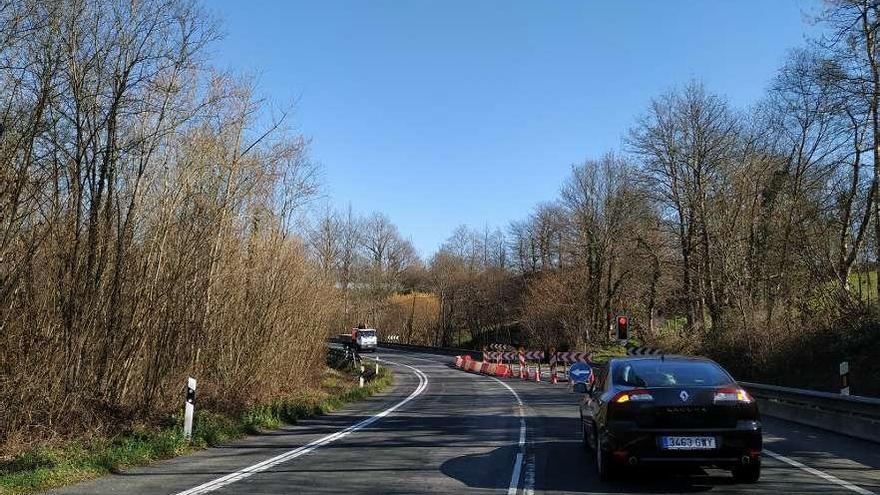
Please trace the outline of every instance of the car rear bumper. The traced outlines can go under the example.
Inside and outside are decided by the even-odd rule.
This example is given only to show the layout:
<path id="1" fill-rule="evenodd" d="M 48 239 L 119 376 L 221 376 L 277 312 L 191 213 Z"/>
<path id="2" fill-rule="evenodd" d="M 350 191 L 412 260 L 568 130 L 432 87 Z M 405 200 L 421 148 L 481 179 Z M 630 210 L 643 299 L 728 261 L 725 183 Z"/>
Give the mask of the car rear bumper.
<path id="1" fill-rule="evenodd" d="M 666 464 L 671 463 L 705 465 L 713 465 L 728 467 L 760 462 L 762 447 L 762 434 L 760 424 L 756 422 L 747 422 L 739 427 L 731 429 L 673 430 L 644 430 L 628 425 L 615 425 L 607 431 L 605 447 L 614 461 L 630 464 Z M 662 450 L 660 438 L 664 436 L 715 436 L 716 448 L 709 450 Z"/>

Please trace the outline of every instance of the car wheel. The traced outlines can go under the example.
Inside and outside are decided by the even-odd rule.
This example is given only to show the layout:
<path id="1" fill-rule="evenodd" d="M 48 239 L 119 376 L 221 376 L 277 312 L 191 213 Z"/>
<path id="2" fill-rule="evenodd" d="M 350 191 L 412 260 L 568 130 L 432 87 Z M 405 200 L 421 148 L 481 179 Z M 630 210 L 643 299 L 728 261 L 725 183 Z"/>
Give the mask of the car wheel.
<path id="1" fill-rule="evenodd" d="M 616 475 L 609 453 L 602 448 L 599 433 L 595 431 L 595 447 L 594 454 L 596 462 L 596 468 L 598 476 L 601 481 L 612 481 Z"/>
<path id="2" fill-rule="evenodd" d="M 736 481 L 742 483 L 755 483 L 759 480 L 761 473 L 761 467 L 760 460 L 751 464 L 743 466 L 738 466 L 733 469 L 733 476 Z"/>

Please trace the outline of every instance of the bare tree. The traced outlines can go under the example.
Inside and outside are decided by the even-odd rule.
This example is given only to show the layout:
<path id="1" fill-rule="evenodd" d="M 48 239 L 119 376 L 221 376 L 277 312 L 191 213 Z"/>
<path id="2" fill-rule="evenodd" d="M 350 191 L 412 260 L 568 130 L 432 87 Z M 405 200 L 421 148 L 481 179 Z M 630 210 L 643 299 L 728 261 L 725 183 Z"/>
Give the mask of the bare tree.
<path id="1" fill-rule="evenodd" d="M 309 244 L 325 276 L 330 277 L 334 276 L 339 267 L 339 263 L 342 256 L 342 223 L 335 212 L 327 206 L 316 220 L 308 235 Z"/>
<path id="2" fill-rule="evenodd" d="M 628 142 L 633 151 L 644 160 L 655 194 L 667 207 L 666 212 L 678 238 L 682 259 L 681 280 L 687 306 L 688 327 L 704 327 L 704 308 L 708 309 L 710 328 L 720 327 L 724 298 L 723 288 L 716 276 L 715 264 L 717 247 L 710 208 L 723 173 L 723 167 L 735 155 L 738 133 L 738 121 L 721 98 L 710 94 L 699 83 L 691 83 L 679 92 L 670 93 L 652 102 L 649 112 L 631 131 Z"/>
<path id="3" fill-rule="evenodd" d="M 829 33 L 817 42 L 829 60 L 826 65 L 830 70 L 825 71 L 826 80 L 838 90 L 842 90 L 848 100 L 843 103 L 855 129 L 853 141 L 856 150 L 852 163 L 856 172 L 861 166 L 861 150 L 871 149 L 873 169 L 869 209 L 874 218 L 876 244 L 880 245 L 880 201 L 874 200 L 880 179 L 880 104 L 880 43 L 876 34 L 880 26 L 880 5 L 870 0 L 835 0 L 828 3 L 828 7 L 820 18 L 829 29 Z M 840 266 L 846 265 L 849 255 L 843 253 L 843 259 L 837 261 Z M 863 124 L 867 124 L 867 130 L 857 131 Z M 876 286 L 880 290 L 880 279 Z"/>

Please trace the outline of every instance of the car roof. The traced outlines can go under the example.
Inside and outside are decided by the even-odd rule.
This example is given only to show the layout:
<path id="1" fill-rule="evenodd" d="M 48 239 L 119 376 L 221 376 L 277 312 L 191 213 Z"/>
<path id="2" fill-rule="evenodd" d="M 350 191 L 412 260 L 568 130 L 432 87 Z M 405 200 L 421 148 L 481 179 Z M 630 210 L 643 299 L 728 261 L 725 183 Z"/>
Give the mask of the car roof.
<path id="1" fill-rule="evenodd" d="M 618 363 L 634 361 L 652 361 L 675 362 L 703 362 L 717 364 L 712 360 L 708 358 L 696 356 L 668 355 L 652 355 L 650 356 L 631 356 L 612 358 L 609 362 L 614 363 Z"/>

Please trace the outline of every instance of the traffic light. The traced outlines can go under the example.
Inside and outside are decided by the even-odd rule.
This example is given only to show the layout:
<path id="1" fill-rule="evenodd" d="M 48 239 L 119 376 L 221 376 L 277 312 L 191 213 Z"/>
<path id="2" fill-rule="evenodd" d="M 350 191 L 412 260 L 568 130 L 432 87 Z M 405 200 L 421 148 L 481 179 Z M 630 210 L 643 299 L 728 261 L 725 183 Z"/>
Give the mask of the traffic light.
<path id="1" fill-rule="evenodd" d="M 622 341 L 628 340 L 629 336 L 629 317 L 626 315 L 618 315 L 616 321 L 616 332 L 617 340 Z"/>

